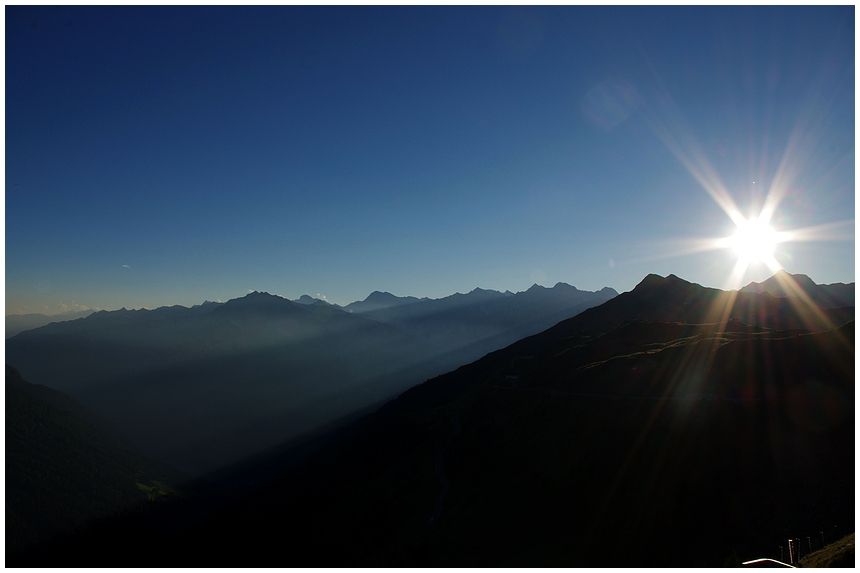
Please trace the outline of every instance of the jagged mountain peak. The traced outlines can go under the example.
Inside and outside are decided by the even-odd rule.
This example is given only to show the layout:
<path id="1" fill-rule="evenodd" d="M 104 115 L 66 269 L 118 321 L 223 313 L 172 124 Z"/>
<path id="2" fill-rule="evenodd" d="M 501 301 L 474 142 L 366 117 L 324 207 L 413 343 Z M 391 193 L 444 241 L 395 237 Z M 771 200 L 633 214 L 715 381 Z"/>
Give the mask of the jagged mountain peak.
<path id="1" fill-rule="evenodd" d="M 221 311 L 252 310 L 262 312 L 274 311 L 291 309 L 300 309 L 301 305 L 295 303 L 283 297 L 266 292 L 258 291 L 253 291 L 244 296 L 232 299 L 228 301 L 215 310 Z"/>
<path id="2" fill-rule="evenodd" d="M 811 288 L 818 285 L 806 274 L 794 274 L 790 273 L 784 269 L 780 269 L 770 277 L 761 282 L 751 282 L 740 290 L 754 290 L 758 288 L 762 288 L 766 290 L 770 287 L 776 287 L 781 288 L 788 281 L 802 288 Z"/>
<path id="3" fill-rule="evenodd" d="M 390 293 L 392 292 L 375 290 L 368 295 L 364 300 L 355 301 L 342 308 L 349 312 L 367 312 L 410 303 L 416 302 L 420 299 L 412 296 L 401 297 Z"/>
<path id="4" fill-rule="evenodd" d="M 694 284 L 679 277 L 673 274 L 670 274 L 665 277 L 654 273 L 650 273 L 632 290 L 636 291 L 644 289 L 649 289 L 657 287 L 663 287 L 673 285 L 677 286 L 684 285 L 692 285 Z"/>
<path id="5" fill-rule="evenodd" d="M 473 288 L 468 294 L 497 294 L 500 292 L 490 289 L 485 289 L 478 287 Z"/>
<path id="6" fill-rule="evenodd" d="M 245 295 L 232 300 L 271 300 L 273 299 L 288 300 L 283 297 L 276 295 L 270 293 L 266 291 L 260 291 L 254 290 Z"/>
<path id="7" fill-rule="evenodd" d="M 307 294 L 302 294 L 299 298 L 292 301 L 304 305 L 314 305 L 333 306 L 337 306 L 325 300 L 319 298 L 313 297 Z"/>

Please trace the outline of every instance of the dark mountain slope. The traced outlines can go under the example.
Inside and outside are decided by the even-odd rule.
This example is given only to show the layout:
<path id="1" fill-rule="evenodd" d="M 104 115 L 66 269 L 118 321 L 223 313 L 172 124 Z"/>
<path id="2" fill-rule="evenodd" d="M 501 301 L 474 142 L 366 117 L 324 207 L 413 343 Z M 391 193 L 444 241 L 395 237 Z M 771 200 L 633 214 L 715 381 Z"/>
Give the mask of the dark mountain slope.
<path id="1" fill-rule="evenodd" d="M 316 555 L 329 555 L 331 564 L 418 565 L 722 565 L 736 556 L 757 555 L 792 531 L 811 530 L 830 521 L 846 523 L 853 515 L 853 420 L 853 327 L 812 335 L 765 332 L 731 323 L 728 330 L 639 323 L 610 334 L 589 352 L 576 358 L 575 344 L 552 355 L 532 356 L 500 351 L 504 359 L 482 361 L 407 392 L 307 472 L 314 487 L 294 475 L 251 497 L 191 537 L 206 538 L 234 522 L 275 523 L 278 515 L 293 515 L 292 526 L 281 525 L 302 549 L 294 563 L 313 563 Z M 263 552 L 275 541 L 264 526 L 237 545 Z M 281 492 L 303 491 L 301 501 Z"/>
<path id="2" fill-rule="evenodd" d="M 134 522 L 113 523 L 68 542 L 78 564 L 96 564 L 86 547 L 109 540 L 113 552 L 102 554 L 104 564 L 123 564 L 123 538 L 146 536 L 160 549 L 147 555 L 143 564 L 274 564 L 333 566 L 471 566 L 684 566 L 733 564 L 774 551 L 780 539 L 830 522 L 853 528 L 854 462 L 854 323 L 818 333 L 770 330 L 763 325 L 793 323 L 797 317 L 767 296 L 749 296 L 742 314 L 759 322 L 691 323 L 688 318 L 710 315 L 702 309 L 731 295 L 671 278 L 649 277 L 636 289 L 572 319 L 408 391 L 376 413 L 292 454 L 277 453 L 279 463 L 255 466 L 281 469 L 266 482 L 228 498 L 213 493 Z M 253 464 L 210 493 L 257 473 Z M 162 523 L 182 524 L 166 533 Z"/>
<path id="3" fill-rule="evenodd" d="M 30 384 L 22 379 L 16 370 L 7 366 L 5 387 L 6 409 L 6 548 L 8 552 L 18 551 L 27 546 L 82 526 L 88 521 L 105 516 L 146 501 L 148 496 L 168 491 L 162 483 L 171 479 L 172 472 L 147 461 L 107 431 L 90 413 L 69 397 L 43 386 Z"/>

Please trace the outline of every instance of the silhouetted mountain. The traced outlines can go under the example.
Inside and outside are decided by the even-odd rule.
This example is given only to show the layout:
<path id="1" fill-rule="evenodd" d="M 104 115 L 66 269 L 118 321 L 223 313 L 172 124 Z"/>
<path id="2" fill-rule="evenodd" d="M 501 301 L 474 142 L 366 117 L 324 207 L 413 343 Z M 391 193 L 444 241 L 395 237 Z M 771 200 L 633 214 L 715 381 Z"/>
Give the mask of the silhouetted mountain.
<path id="1" fill-rule="evenodd" d="M 67 533 L 93 519 L 106 516 L 146 501 L 150 497 L 170 492 L 165 483 L 170 477 L 171 472 L 158 467 L 135 453 L 97 422 L 92 415 L 72 399 L 47 387 L 30 384 L 22 379 L 16 370 L 7 365 L 5 387 L 6 409 L 6 551 L 14 552 L 62 533 Z"/>
<path id="2" fill-rule="evenodd" d="M 139 537 L 148 539 L 152 548 L 135 564 L 342 566 L 666 566 L 727 565 L 772 553 L 785 537 L 836 523 L 853 532 L 854 474 L 854 322 L 821 332 L 773 329 L 773 325 L 801 323 L 803 311 L 768 294 L 722 292 L 670 277 L 649 276 L 630 292 L 410 390 L 366 418 L 274 458 L 260 459 L 214 479 L 191 501 L 134 521 L 111 522 L 40 554 L 42 562 L 73 563 L 121 563 Z M 263 473 L 270 476 L 266 482 L 242 488 Z M 740 321 L 728 301 L 741 303 Z"/>
<path id="3" fill-rule="evenodd" d="M 370 313 L 351 313 L 329 304 L 302 304 L 259 291 L 223 303 L 210 303 L 189 308 L 179 306 L 94 313 L 85 319 L 51 325 L 19 334 L 7 341 L 7 357 L 32 380 L 68 392 L 107 419 L 148 454 L 190 472 L 210 470 L 365 407 L 389 399 L 416 383 L 471 361 L 526 334 L 532 334 L 606 298 L 578 294 L 548 303 L 551 313 L 533 304 L 481 308 L 476 303 L 518 297 L 477 289 L 466 295 L 455 295 L 439 301 L 421 301 L 396 307 L 401 309 L 432 302 L 428 308 L 444 310 L 449 314 L 424 315 L 424 326 L 403 321 L 386 323 L 372 318 Z M 392 297 L 381 293 L 369 296 L 372 303 Z"/>
<path id="4" fill-rule="evenodd" d="M 265 292 L 254 291 L 244 296 L 230 300 L 223 304 L 217 311 L 223 313 L 233 313 L 240 315 L 251 313 L 269 315 L 286 315 L 304 312 L 304 310 L 294 302 L 282 297 Z"/>
<path id="5" fill-rule="evenodd" d="M 54 322 L 72 320 L 93 314 L 94 310 L 85 310 L 83 311 L 73 311 L 56 315 L 34 314 L 15 314 L 6 316 L 5 329 L 5 335 L 7 339 L 21 332 L 42 326 Z"/>
<path id="6" fill-rule="evenodd" d="M 324 300 L 317 298 L 315 298 L 305 294 L 298 298 L 294 302 L 301 304 L 317 304 L 334 306 L 339 308 L 339 305 L 334 304 Z"/>
<path id="7" fill-rule="evenodd" d="M 802 274 L 791 274 L 781 270 L 762 283 L 753 282 L 742 288 L 741 292 L 769 293 L 773 296 L 783 298 L 808 298 L 821 308 L 829 308 L 854 306 L 854 295 L 855 287 L 854 283 L 837 283 L 825 285 L 818 285 L 807 276 Z"/>
<path id="8" fill-rule="evenodd" d="M 606 331 L 631 320 L 696 323 L 713 323 L 731 319 L 776 330 L 788 330 L 797 329 L 813 331 L 829 330 L 854 318 L 854 307 L 845 307 L 822 309 L 815 306 L 798 305 L 796 301 L 774 297 L 766 293 L 724 291 L 691 283 L 671 274 L 666 277 L 650 274 L 631 291 L 620 295 L 601 307 L 584 312 L 575 323 L 568 321 L 558 327 L 573 329 L 568 334 L 574 334 L 580 330 Z"/>
<path id="9" fill-rule="evenodd" d="M 374 291 L 367 298 L 362 301 L 355 301 L 347 305 L 343 308 L 350 312 L 359 313 L 363 313 L 416 302 L 428 299 L 419 299 L 413 296 L 401 297 L 396 296 L 388 292 Z"/>

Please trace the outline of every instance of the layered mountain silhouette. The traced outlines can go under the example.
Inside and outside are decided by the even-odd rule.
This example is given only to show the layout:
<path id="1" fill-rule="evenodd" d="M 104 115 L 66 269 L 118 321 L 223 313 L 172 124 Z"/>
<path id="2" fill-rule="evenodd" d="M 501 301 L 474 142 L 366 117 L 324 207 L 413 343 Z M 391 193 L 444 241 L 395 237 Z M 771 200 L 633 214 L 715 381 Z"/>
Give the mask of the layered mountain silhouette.
<path id="1" fill-rule="evenodd" d="M 222 303 L 209 302 L 189 308 L 177 306 L 146 310 L 99 311 L 81 320 L 51 324 L 21 333 L 7 341 L 7 360 L 33 381 L 69 393 L 104 418 L 147 454 L 193 474 L 208 471 L 390 398 L 417 383 L 461 365 L 612 297 L 615 291 L 585 292 L 569 288 L 550 297 L 529 292 L 512 295 L 480 290 L 435 301 L 416 301 L 385 309 L 391 314 L 376 316 L 377 311 L 351 312 L 323 302 L 305 304 L 260 291 Z M 400 315 L 393 310 L 422 307 L 421 315 Z M 381 298 L 373 293 L 367 300 L 378 304 Z M 486 304 L 499 299 L 509 300 L 505 305 Z"/>
<path id="2" fill-rule="evenodd" d="M 361 301 L 355 301 L 343 307 L 350 312 L 361 313 L 413 303 L 422 300 L 430 300 L 428 299 L 420 299 L 411 296 L 401 297 L 392 294 L 388 292 L 374 291 L 368 297 Z"/>
<path id="3" fill-rule="evenodd" d="M 31 380 L 71 394 L 101 416 L 150 456 L 192 472 L 219 465 L 325 421 L 329 413 L 337 417 L 361 402 L 361 397 L 342 394 L 416 356 L 421 347 L 414 339 L 396 329 L 325 305 L 302 305 L 274 295 L 255 292 L 239 299 L 191 307 L 167 307 L 151 310 L 99 312 L 81 320 L 50 325 L 22 333 L 7 341 L 7 359 Z"/>
<path id="4" fill-rule="evenodd" d="M 5 335 L 7 339 L 21 332 L 42 326 L 54 322 L 72 320 L 84 317 L 95 312 L 92 310 L 84 310 L 82 311 L 74 311 L 53 315 L 40 314 L 36 313 L 24 314 L 14 314 L 5 316 Z"/>
<path id="5" fill-rule="evenodd" d="M 57 535 L 68 533 L 94 519 L 117 513 L 154 498 L 172 493 L 169 484 L 177 474 L 146 459 L 116 437 L 92 414 L 68 396 L 43 386 L 30 384 L 22 379 L 17 371 L 7 366 L 5 385 L 6 413 L 6 548 L 8 552 L 19 551 Z"/>
<path id="6" fill-rule="evenodd" d="M 465 294 L 459 293 L 443 298 L 392 306 L 363 313 L 366 317 L 411 331 L 419 333 L 440 347 L 453 350 L 481 340 L 485 343 L 481 354 L 510 343 L 525 335 L 537 332 L 559 321 L 577 314 L 585 309 L 607 301 L 618 294 L 614 289 L 606 288 L 596 292 L 582 291 L 564 283 L 558 283 L 552 289 L 535 285 L 523 292 L 515 294 L 477 288 Z"/>
<path id="7" fill-rule="evenodd" d="M 63 563 L 119 562 L 139 537 L 150 539 L 152 548 L 138 564 L 220 564 L 360 566 L 673 566 L 732 565 L 773 552 L 785 537 L 814 534 L 826 523 L 853 532 L 854 460 L 854 309 L 806 307 L 808 300 L 754 292 L 729 292 L 706 288 L 672 276 L 649 275 L 633 290 L 409 390 L 374 413 L 294 447 L 272 453 L 215 476 L 186 501 L 135 519 L 112 520 L 28 559 L 50 565 L 50 555 L 64 555 Z"/>

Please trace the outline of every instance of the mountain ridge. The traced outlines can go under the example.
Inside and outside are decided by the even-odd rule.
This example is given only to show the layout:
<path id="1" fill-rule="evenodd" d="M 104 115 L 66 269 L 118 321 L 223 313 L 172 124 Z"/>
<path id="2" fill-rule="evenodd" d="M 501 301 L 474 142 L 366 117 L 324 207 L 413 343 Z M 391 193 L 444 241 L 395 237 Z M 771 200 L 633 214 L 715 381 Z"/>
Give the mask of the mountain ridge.
<path id="1" fill-rule="evenodd" d="M 795 531 L 813 531 L 823 523 L 853 523 L 853 510 L 844 500 L 854 491 L 853 458 L 844 454 L 853 447 L 853 311 L 841 325 L 829 330 L 780 329 L 801 324 L 795 305 L 767 294 L 709 289 L 674 276 L 648 275 L 635 289 L 407 390 L 375 412 L 306 445 L 251 464 L 212 490 L 217 510 L 201 521 L 183 509 L 142 522 L 109 524 L 60 548 L 89 557 L 89 547 L 105 545 L 121 556 L 135 537 L 151 538 L 159 549 L 148 564 L 191 562 L 203 555 L 214 563 L 247 563 L 249 546 L 257 564 L 281 562 L 286 553 L 295 565 L 314 562 L 324 552 L 331 564 L 378 566 L 497 566 L 501 565 L 632 566 L 738 565 L 746 556 L 758 557 Z M 217 505 L 221 490 L 235 491 L 261 468 L 276 468 L 267 483 L 237 493 L 228 505 Z M 177 518 L 188 526 L 167 532 L 162 525 Z"/>
<path id="2" fill-rule="evenodd" d="M 847 283 L 817 284 L 806 274 L 792 274 L 781 269 L 763 282 L 752 282 L 741 288 L 739 292 L 767 293 L 778 298 L 807 298 L 816 304 L 824 308 L 831 308 L 841 306 L 854 306 L 855 283 Z"/>

